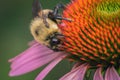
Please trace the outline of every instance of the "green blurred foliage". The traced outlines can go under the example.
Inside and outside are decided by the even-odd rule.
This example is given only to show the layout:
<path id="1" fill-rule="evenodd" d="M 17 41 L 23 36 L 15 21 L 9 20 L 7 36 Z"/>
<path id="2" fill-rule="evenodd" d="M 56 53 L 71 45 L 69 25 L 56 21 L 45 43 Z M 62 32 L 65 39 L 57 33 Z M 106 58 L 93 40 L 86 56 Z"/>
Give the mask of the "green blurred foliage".
<path id="1" fill-rule="evenodd" d="M 8 74 L 10 70 L 10 64 L 8 62 L 9 59 L 17 55 L 23 51 L 28 48 L 28 45 L 27 45 L 29 41 L 33 40 L 33 38 L 30 33 L 29 28 L 30 23 L 32 19 L 31 8 L 32 8 L 32 4 L 33 0 L 0 0 L 0 80 L 34 80 L 34 79 L 44 67 L 43 67 L 32 72 L 28 73 L 27 74 L 15 77 L 9 77 Z M 57 80 L 64 74 L 70 70 L 71 63 L 67 62 L 68 61 L 64 61 L 60 63 L 49 73 L 49 75 L 43 80 Z M 56 4 L 60 2 L 65 4 L 66 3 L 67 3 L 71 0 L 41 0 L 41 3 L 44 9 L 45 8 L 53 9 Z"/>

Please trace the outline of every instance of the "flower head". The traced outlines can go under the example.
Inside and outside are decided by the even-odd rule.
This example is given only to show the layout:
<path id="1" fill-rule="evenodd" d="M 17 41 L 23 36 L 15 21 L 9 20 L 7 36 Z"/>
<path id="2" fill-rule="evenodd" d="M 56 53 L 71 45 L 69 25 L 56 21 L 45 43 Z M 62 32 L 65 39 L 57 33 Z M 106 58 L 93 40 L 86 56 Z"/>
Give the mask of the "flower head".
<path id="1" fill-rule="evenodd" d="M 80 63 L 79 66 L 82 66 L 77 69 L 83 71 L 82 73 L 84 73 L 85 70 L 86 72 L 86 68 L 94 68 L 96 71 L 94 75 L 94 80 L 104 80 L 102 76 L 102 71 L 106 71 L 105 76 L 105 80 L 120 80 L 119 76 L 116 70 L 119 69 L 120 65 L 120 14 L 120 0 L 72 0 L 70 4 L 69 3 L 63 13 L 63 16 L 66 17 L 73 19 L 73 22 L 71 22 L 63 21 L 62 25 L 60 27 L 61 30 L 63 35 L 65 36 L 65 39 L 63 39 L 63 43 L 61 49 L 64 50 L 71 55 L 69 58 L 76 62 Z M 71 77 L 72 76 L 74 72 L 74 76 L 71 79 L 69 78 L 69 80 L 78 80 L 76 77 L 78 75 L 80 75 L 80 73 L 72 70 L 72 71 L 63 77 L 61 80 L 67 80 L 67 78 L 70 77 L 70 74 L 71 72 Z M 81 80 L 85 77 L 81 76 L 81 77 L 79 76 L 79 80 Z M 85 65 L 85 63 L 87 64 L 89 65 Z M 84 64 L 85 69 L 83 67 Z M 84 69 L 81 70 L 81 68 L 82 68 Z M 90 65 L 89 66 L 89 67 L 86 66 Z"/>

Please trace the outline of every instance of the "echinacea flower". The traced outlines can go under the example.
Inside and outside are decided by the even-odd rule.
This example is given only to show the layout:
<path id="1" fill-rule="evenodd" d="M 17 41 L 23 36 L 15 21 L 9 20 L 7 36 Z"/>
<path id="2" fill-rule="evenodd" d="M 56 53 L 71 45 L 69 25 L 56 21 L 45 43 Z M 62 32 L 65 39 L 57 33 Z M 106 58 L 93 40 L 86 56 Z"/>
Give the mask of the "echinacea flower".
<path id="1" fill-rule="evenodd" d="M 72 22 L 64 21 L 59 25 L 59 27 L 64 37 L 62 40 L 61 46 L 59 48 L 60 52 L 56 52 L 37 42 L 34 42 L 29 49 L 25 51 L 16 57 L 10 60 L 11 64 L 11 70 L 9 75 L 12 76 L 17 76 L 34 70 L 44 65 L 49 63 L 49 65 L 40 73 L 36 79 L 37 80 L 42 80 L 55 65 L 65 58 L 75 63 L 75 64 L 70 72 L 65 75 L 61 78 L 58 80 L 84 80 L 86 72 L 90 69 L 96 69 L 95 74 L 94 72 L 93 80 L 120 80 L 119 72 L 120 66 L 120 0 L 73 0 L 68 4 L 63 12 L 63 16 L 69 18 L 73 20 Z"/>
<path id="2" fill-rule="evenodd" d="M 69 3 L 63 13 L 63 16 L 66 17 L 73 19 L 73 22 L 63 21 L 62 25 L 60 27 L 61 30 L 63 35 L 65 36 L 65 39 L 63 39 L 63 44 L 61 48 L 63 50 L 70 54 L 69 58 L 74 61 L 76 61 L 77 66 L 73 69 L 67 74 L 60 79 L 61 80 L 83 80 L 86 72 L 89 69 L 96 69 L 95 74 L 94 72 L 93 80 L 120 80 L 119 74 L 120 64 L 120 0 L 72 0 L 70 4 Z"/>

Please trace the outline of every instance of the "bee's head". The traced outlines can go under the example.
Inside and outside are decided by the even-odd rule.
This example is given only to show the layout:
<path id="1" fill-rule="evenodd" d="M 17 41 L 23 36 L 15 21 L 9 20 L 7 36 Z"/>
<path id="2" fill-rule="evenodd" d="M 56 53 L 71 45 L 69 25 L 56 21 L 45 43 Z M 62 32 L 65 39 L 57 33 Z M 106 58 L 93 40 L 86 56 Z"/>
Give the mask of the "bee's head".
<path id="1" fill-rule="evenodd" d="M 56 51 L 58 51 L 58 49 L 61 43 L 62 43 L 61 40 L 63 38 L 60 38 L 64 36 L 58 32 L 55 32 L 47 36 L 46 40 L 44 41 L 48 41 L 49 44 L 48 47 Z"/>

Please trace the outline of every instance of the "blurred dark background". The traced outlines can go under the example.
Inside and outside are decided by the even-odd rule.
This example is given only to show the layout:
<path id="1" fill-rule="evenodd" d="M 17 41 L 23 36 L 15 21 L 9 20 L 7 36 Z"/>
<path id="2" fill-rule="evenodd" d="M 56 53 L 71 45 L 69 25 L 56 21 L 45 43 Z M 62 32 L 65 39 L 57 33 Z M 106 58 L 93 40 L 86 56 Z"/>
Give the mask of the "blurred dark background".
<path id="1" fill-rule="evenodd" d="M 34 80 L 35 78 L 44 67 L 40 68 L 35 71 L 28 73 L 27 74 L 15 77 L 9 77 L 8 74 L 10 70 L 10 64 L 8 62 L 9 59 L 12 58 L 17 55 L 23 51 L 28 48 L 28 45 L 27 45 L 29 41 L 33 40 L 33 38 L 30 33 L 29 28 L 30 23 L 32 19 L 31 8 L 32 8 L 32 4 L 33 0 L 0 0 L 0 80 Z M 44 80 L 57 80 L 64 74 L 70 70 L 71 63 L 70 65 L 70 63 L 66 61 L 62 61 L 52 70 Z M 56 4 L 60 2 L 65 4 L 69 2 L 71 0 L 41 0 L 41 3 L 44 9 L 46 8 L 53 9 Z"/>

